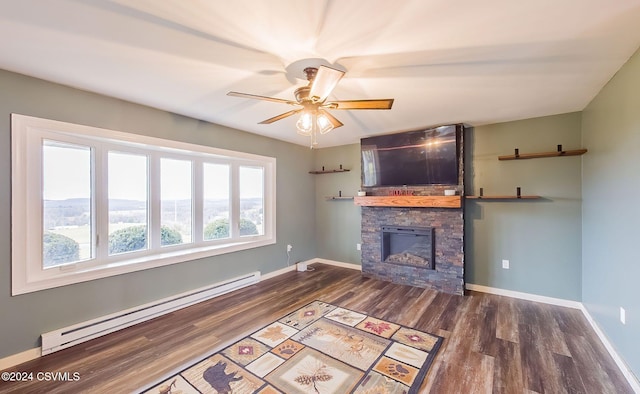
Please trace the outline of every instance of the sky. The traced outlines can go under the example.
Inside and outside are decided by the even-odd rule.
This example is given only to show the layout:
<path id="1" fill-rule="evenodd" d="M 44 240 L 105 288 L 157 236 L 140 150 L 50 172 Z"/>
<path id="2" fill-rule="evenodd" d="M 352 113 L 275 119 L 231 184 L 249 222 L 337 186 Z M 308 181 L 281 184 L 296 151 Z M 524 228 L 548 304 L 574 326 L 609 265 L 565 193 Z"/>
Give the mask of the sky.
<path id="1" fill-rule="evenodd" d="M 61 200 L 73 198 L 89 198 L 91 190 L 91 152 L 89 148 L 63 144 L 45 142 L 43 168 L 43 188 L 45 200 Z M 109 152 L 109 198 L 147 201 L 147 169 L 145 156 L 126 153 Z M 161 162 L 161 176 L 162 198 L 166 200 L 185 199 L 190 198 L 191 184 L 191 162 L 182 160 L 164 159 Z M 208 199 L 225 198 L 229 194 L 228 175 L 228 166 L 206 163 L 204 169 L 204 196 Z M 240 182 L 241 198 L 263 197 L 262 169 L 250 167 L 240 167 Z"/>

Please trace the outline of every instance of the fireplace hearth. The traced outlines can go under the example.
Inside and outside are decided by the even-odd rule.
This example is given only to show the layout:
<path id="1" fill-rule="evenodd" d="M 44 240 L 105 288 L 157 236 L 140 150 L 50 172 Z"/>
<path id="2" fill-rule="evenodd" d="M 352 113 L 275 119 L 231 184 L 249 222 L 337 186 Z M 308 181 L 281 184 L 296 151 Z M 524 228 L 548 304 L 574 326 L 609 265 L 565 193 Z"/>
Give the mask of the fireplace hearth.
<path id="1" fill-rule="evenodd" d="M 429 269 L 434 269 L 435 260 L 435 256 L 433 244 L 434 234 L 434 229 L 430 227 L 410 227 L 388 226 L 382 226 L 381 258 L 383 263 L 403 265 L 419 267 Z"/>

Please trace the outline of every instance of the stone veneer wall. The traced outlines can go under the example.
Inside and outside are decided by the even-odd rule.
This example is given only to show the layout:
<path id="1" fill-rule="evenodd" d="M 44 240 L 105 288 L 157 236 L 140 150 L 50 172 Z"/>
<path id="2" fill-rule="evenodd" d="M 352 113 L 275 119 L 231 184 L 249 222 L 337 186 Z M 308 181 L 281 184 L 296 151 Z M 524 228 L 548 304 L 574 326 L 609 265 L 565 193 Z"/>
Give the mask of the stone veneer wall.
<path id="1" fill-rule="evenodd" d="M 361 227 L 362 247 L 362 270 L 364 275 L 397 283 L 438 290 L 449 293 L 464 295 L 464 224 L 463 209 L 435 208 L 362 207 L 362 223 Z M 381 227 L 385 225 L 415 227 L 435 227 L 435 270 L 424 268 L 381 263 Z M 394 190 L 400 190 L 415 195 L 443 195 L 445 189 L 455 189 L 458 195 L 462 195 L 464 191 L 464 127 L 460 124 L 456 126 L 458 133 L 458 154 L 459 164 L 458 185 L 442 185 L 387 188 L 366 188 L 367 195 L 388 195 Z"/>
<path id="2" fill-rule="evenodd" d="M 365 275 L 392 282 L 426 288 L 430 288 L 448 293 L 464 295 L 464 222 L 462 209 L 422 208 L 362 207 L 362 270 Z M 435 270 L 430 269 L 385 263 L 381 262 L 381 227 L 385 225 L 431 227 L 435 228 Z"/>

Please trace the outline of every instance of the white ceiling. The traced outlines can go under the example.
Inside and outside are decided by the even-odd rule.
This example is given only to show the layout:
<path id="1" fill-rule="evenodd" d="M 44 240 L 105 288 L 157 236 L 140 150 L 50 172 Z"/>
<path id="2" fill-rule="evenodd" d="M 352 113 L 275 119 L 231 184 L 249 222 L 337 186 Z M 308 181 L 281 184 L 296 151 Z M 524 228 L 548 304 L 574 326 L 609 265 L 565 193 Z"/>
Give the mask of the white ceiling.
<path id="1" fill-rule="evenodd" d="M 307 146 L 309 139 L 296 134 L 294 117 L 268 125 L 258 125 L 260 121 L 293 109 L 285 104 L 225 96 L 231 90 L 292 100 L 294 88 L 306 84 L 302 70 L 305 65 L 329 64 L 348 71 L 329 99 L 396 98 L 392 111 L 331 111 L 345 125 L 319 138 L 320 147 L 354 143 L 364 136 L 452 123 L 479 125 L 582 110 L 640 45 L 640 0 L 459 0 L 314 0 L 0 0 L 0 68 Z"/>

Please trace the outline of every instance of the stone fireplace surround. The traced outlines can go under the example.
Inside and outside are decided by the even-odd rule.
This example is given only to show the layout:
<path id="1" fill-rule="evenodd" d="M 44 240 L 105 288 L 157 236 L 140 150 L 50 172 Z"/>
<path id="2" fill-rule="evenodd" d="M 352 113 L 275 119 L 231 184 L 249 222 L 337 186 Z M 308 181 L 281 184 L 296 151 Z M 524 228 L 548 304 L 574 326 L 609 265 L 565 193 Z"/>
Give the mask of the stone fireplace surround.
<path id="1" fill-rule="evenodd" d="M 361 207 L 362 267 L 363 275 L 396 283 L 437 290 L 452 294 L 463 295 L 465 286 L 464 275 L 464 197 L 462 197 L 464 190 L 464 125 L 456 125 L 458 136 L 458 185 L 443 185 L 404 187 L 400 189 L 412 196 L 444 196 L 444 189 L 455 189 L 458 198 L 463 202 L 454 207 L 433 207 L 420 205 L 407 207 L 393 206 L 368 206 L 358 203 Z M 429 227 L 434 228 L 435 268 L 383 263 L 381 254 L 382 226 L 417 227 Z M 388 196 L 394 193 L 395 188 L 367 188 L 367 196 Z"/>
<path id="2" fill-rule="evenodd" d="M 364 275 L 396 283 L 425 288 L 430 288 L 448 293 L 464 295 L 464 225 L 462 209 L 440 208 L 407 208 L 385 207 L 362 207 L 362 270 Z M 434 227 L 435 261 L 435 268 L 421 267 L 384 263 L 381 254 L 382 226 L 423 227 Z"/>

